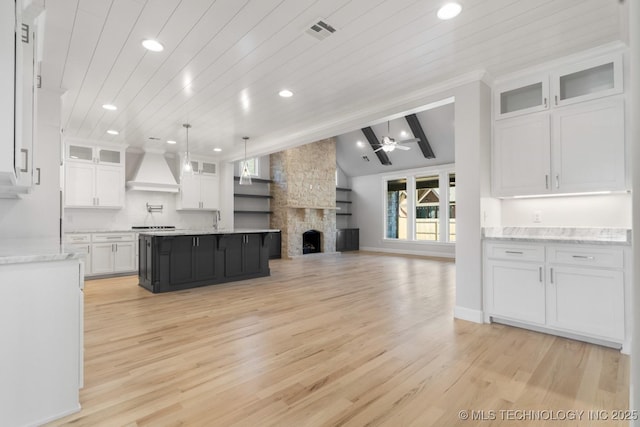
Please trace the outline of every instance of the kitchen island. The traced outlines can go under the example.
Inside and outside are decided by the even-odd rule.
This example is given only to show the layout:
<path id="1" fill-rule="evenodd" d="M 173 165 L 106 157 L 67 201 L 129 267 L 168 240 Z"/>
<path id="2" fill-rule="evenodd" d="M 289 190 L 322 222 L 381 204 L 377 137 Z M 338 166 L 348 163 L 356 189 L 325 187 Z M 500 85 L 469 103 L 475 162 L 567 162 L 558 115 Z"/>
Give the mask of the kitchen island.
<path id="1" fill-rule="evenodd" d="M 270 240 L 278 230 L 267 229 L 245 230 L 226 230 L 205 229 L 195 230 L 150 231 L 139 234 L 139 285 L 154 293 L 158 293 L 261 277 L 269 276 L 270 272 L 268 263 Z"/>

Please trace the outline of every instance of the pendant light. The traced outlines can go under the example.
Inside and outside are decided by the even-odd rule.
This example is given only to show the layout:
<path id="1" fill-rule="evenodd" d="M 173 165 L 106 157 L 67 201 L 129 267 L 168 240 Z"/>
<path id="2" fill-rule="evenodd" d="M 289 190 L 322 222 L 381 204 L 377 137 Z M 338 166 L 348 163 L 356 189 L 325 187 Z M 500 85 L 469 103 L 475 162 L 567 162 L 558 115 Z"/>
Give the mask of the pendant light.
<path id="1" fill-rule="evenodd" d="M 182 168 L 183 173 L 193 174 L 193 169 L 190 156 L 189 145 L 189 139 L 188 135 L 189 131 L 189 128 L 191 128 L 191 124 L 186 123 L 182 125 L 186 130 L 186 154 L 185 152 Z"/>
<path id="2" fill-rule="evenodd" d="M 246 136 L 242 138 L 244 141 L 244 158 L 242 170 L 239 182 L 240 185 L 250 185 L 252 184 L 250 171 L 249 170 L 247 162 L 247 155 L 246 148 L 247 140 L 250 138 Z"/>

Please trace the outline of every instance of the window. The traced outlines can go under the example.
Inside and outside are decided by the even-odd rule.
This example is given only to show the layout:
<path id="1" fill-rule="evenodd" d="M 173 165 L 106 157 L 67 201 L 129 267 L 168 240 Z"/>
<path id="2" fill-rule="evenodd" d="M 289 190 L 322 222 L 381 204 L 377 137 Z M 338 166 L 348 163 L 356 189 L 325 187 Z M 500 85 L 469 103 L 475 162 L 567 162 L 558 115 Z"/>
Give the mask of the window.
<path id="1" fill-rule="evenodd" d="M 253 176 L 257 177 L 259 174 L 259 159 L 257 158 L 251 158 L 246 160 L 246 161 L 250 175 Z M 241 173 L 244 167 L 244 161 L 240 161 L 239 166 L 239 173 Z"/>
<path id="2" fill-rule="evenodd" d="M 407 179 L 399 179 L 387 181 L 387 214 L 386 237 L 394 239 L 407 239 Z"/>
<path id="3" fill-rule="evenodd" d="M 427 169 L 423 172 L 418 172 L 409 176 L 391 177 L 385 180 L 385 238 L 412 241 L 437 242 L 456 242 L 456 223 L 455 174 L 452 170 L 452 166 Z"/>
<path id="4" fill-rule="evenodd" d="M 416 203 L 415 230 L 416 240 L 425 240 L 436 241 L 440 240 L 440 229 L 439 225 L 440 211 L 440 200 L 439 179 L 438 174 L 434 176 L 420 177 L 416 177 L 416 195 L 415 199 Z"/>

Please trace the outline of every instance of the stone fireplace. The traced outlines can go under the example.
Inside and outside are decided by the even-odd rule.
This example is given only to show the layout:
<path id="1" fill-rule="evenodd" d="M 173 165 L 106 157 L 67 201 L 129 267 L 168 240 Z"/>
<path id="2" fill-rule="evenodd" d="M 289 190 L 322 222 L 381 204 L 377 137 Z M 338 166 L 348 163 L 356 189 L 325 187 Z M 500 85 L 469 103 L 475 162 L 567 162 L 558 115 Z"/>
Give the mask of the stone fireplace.
<path id="1" fill-rule="evenodd" d="M 281 229 L 282 235 L 282 254 L 286 257 L 294 257 L 305 254 L 304 232 L 316 231 L 318 235 L 319 251 L 326 253 L 335 252 L 336 234 L 336 194 L 335 187 L 336 159 L 336 140 L 331 138 L 283 151 L 270 156 L 271 179 L 273 183 L 271 187 L 271 228 Z"/>

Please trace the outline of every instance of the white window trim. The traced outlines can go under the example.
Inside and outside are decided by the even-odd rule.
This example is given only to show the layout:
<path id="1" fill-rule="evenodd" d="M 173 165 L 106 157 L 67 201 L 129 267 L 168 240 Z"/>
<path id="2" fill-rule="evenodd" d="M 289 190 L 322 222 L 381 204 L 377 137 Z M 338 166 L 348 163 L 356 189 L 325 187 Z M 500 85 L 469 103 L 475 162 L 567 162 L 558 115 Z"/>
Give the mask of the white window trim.
<path id="1" fill-rule="evenodd" d="M 249 161 L 253 160 L 254 162 L 255 168 L 255 172 L 250 174 L 253 177 L 259 177 L 260 169 L 259 165 L 260 165 L 259 157 L 251 157 L 253 158 L 248 158 L 247 161 Z M 245 160 L 240 160 L 239 165 L 239 174 L 241 174 L 244 167 Z"/>
<path id="2" fill-rule="evenodd" d="M 383 222 L 382 220 L 382 241 L 387 242 L 396 242 L 418 244 L 424 244 L 455 245 L 455 242 L 450 242 L 446 240 L 449 235 L 449 174 L 455 174 L 455 164 L 446 164 L 423 168 L 413 169 L 397 172 L 392 174 L 382 175 L 381 180 L 382 202 Z M 416 219 L 415 204 L 415 199 L 416 177 L 430 176 L 428 175 L 438 175 L 440 183 L 447 182 L 445 190 L 441 192 L 439 207 L 441 213 L 440 220 L 440 240 L 436 241 L 416 240 L 415 235 L 415 223 Z M 411 237 L 406 239 L 388 238 L 386 235 L 387 222 L 388 218 L 387 211 L 387 181 L 396 179 L 407 179 L 408 208 L 407 225 L 408 223 L 407 235 Z"/>

